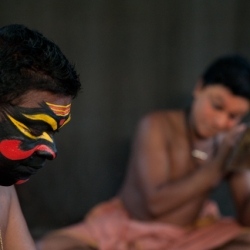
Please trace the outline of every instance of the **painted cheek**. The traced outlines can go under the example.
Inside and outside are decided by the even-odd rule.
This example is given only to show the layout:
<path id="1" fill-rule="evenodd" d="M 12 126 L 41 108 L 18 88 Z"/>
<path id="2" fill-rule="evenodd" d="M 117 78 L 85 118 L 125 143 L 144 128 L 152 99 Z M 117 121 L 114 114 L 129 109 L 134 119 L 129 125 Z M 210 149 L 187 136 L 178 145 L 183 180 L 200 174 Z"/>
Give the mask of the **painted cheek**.
<path id="1" fill-rule="evenodd" d="M 25 151 L 20 149 L 21 141 L 19 140 L 4 140 L 0 142 L 0 151 L 2 154 L 4 156 L 9 159 L 14 160 L 22 160 L 27 158 L 31 156 L 34 152 L 38 151 L 42 151 L 47 153 L 51 155 L 53 159 L 57 156 L 56 155 L 54 151 L 52 150 L 47 146 L 42 144 L 40 145 L 38 145 L 33 148 L 29 150 L 25 150 Z"/>

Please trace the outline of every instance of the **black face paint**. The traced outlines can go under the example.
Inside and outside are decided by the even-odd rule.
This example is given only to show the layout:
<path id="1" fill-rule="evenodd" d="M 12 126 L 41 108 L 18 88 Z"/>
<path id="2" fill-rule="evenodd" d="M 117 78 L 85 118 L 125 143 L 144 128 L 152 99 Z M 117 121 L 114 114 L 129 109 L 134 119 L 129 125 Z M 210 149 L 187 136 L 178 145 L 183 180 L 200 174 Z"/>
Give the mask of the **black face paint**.
<path id="1" fill-rule="evenodd" d="M 69 112 L 59 116 L 50 108 L 51 107 L 44 102 L 40 104 L 40 108 L 26 108 L 15 106 L 11 106 L 3 111 L 3 118 L 0 123 L 0 185 L 8 186 L 16 183 L 19 184 L 28 180 L 30 176 L 36 173 L 38 169 L 44 165 L 46 159 L 52 160 L 56 157 L 57 151 L 53 135 L 64 123 L 70 119 L 70 115 Z"/>

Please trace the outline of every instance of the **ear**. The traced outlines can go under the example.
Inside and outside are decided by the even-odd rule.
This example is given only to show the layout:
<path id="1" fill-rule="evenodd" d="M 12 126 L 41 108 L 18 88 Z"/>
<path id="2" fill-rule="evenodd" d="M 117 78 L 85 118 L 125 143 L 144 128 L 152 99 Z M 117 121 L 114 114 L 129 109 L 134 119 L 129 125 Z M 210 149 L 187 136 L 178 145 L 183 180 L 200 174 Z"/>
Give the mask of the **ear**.
<path id="1" fill-rule="evenodd" d="M 193 97 L 195 97 L 200 93 L 203 88 L 204 84 L 203 86 L 203 81 L 200 77 L 197 81 L 193 91 Z"/>

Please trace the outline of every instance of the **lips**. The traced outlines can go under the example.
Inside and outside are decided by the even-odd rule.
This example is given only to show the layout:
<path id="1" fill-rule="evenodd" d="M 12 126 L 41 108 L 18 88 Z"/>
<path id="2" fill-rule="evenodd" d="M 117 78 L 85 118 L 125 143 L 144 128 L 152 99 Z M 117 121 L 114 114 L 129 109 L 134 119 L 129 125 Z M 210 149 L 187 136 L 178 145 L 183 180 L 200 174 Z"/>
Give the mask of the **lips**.
<path id="1" fill-rule="evenodd" d="M 21 165 L 23 166 L 19 166 L 16 172 L 18 175 L 18 179 L 19 179 L 15 184 L 19 185 L 24 183 L 28 181 L 31 176 L 32 175 L 36 174 L 39 169 L 43 167 L 43 165 L 33 166 L 25 166 Z"/>
<path id="2" fill-rule="evenodd" d="M 39 169 L 36 169 L 32 167 L 24 166 L 20 166 L 16 172 L 16 174 L 14 174 L 18 177 L 15 179 L 18 179 L 15 184 L 22 184 L 28 181 L 31 176 L 32 175 L 36 174 L 38 170 Z"/>
<path id="3" fill-rule="evenodd" d="M 29 166 L 21 165 L 17 167 L 13 172 L 13 173 L 25 178 L 30 176 L 36 174 L 39 169 L 43 167 L 41 166 Z"/>
<path id="4" fill-rule="evenodd" d="M 45 160 L 40 158 L 41 157 L 33 157 L 35 158 L 28 159 L 24 161 L 18 166 L 14 169 L 12 170 L 12 174 L 15 180 L 15 184 L 21 184 L 29 180 L 29 179 L 32 175 L 36 174 L 39 169 L 42 168 L 45 162 Z"/>
<path id="5" fill-rule="evenodd" d="M 30 179 L 26 179 L 24 180 L 18 180 L 15 184 L 19 185 L 24 183 L 28 181 Z"/>

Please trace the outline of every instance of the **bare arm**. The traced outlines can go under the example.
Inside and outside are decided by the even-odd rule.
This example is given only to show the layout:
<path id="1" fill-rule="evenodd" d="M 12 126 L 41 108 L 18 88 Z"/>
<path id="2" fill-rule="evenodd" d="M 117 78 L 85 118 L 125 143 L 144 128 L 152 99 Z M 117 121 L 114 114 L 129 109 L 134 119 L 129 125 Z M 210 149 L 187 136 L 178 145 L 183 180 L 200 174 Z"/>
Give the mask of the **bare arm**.
<path id="1" fill-rule="evenodd" d="M 137 170 L 137 176 L 141 191 L 144 199 L 145 205 L 152 215 L 156 217 L 176 209 L 192 199 L 205 194 L 215 186 L 221 178 L 223 173 L 221 167 L 226 159 L 230 150 L 232 139 L 230 137 L 223 143 L 225 144 L 215 158 L 208 162 L 203 166 L 179 178 L 171 180 L 170 175 L 171 170 L 170 157 L 167 147 L 167 141 L 168 139 L 164 132 L 166 128 L 164 123 L 164 129 L 162 121 L 157 116 L 151 115 L 144 119 L 140 124 L 133 148 L 131 162 L 130 161 L 131 166 Z M 175 133 L 174 129 L 170 127 L 168 133 Z"/>
<path id="2" fill-rule="evenodd" d="M 10 196 L 11 194 L 10 203 L 10 208 L 8 222 L 6 232 L 3 243 L 4 250 L 11 250 L 15 249 L 22 250 L 35 250 L 36 248 L 28 229 L 20 208 L 19 202 L 13 185 L 11 188 L 10 186 Z"/>

